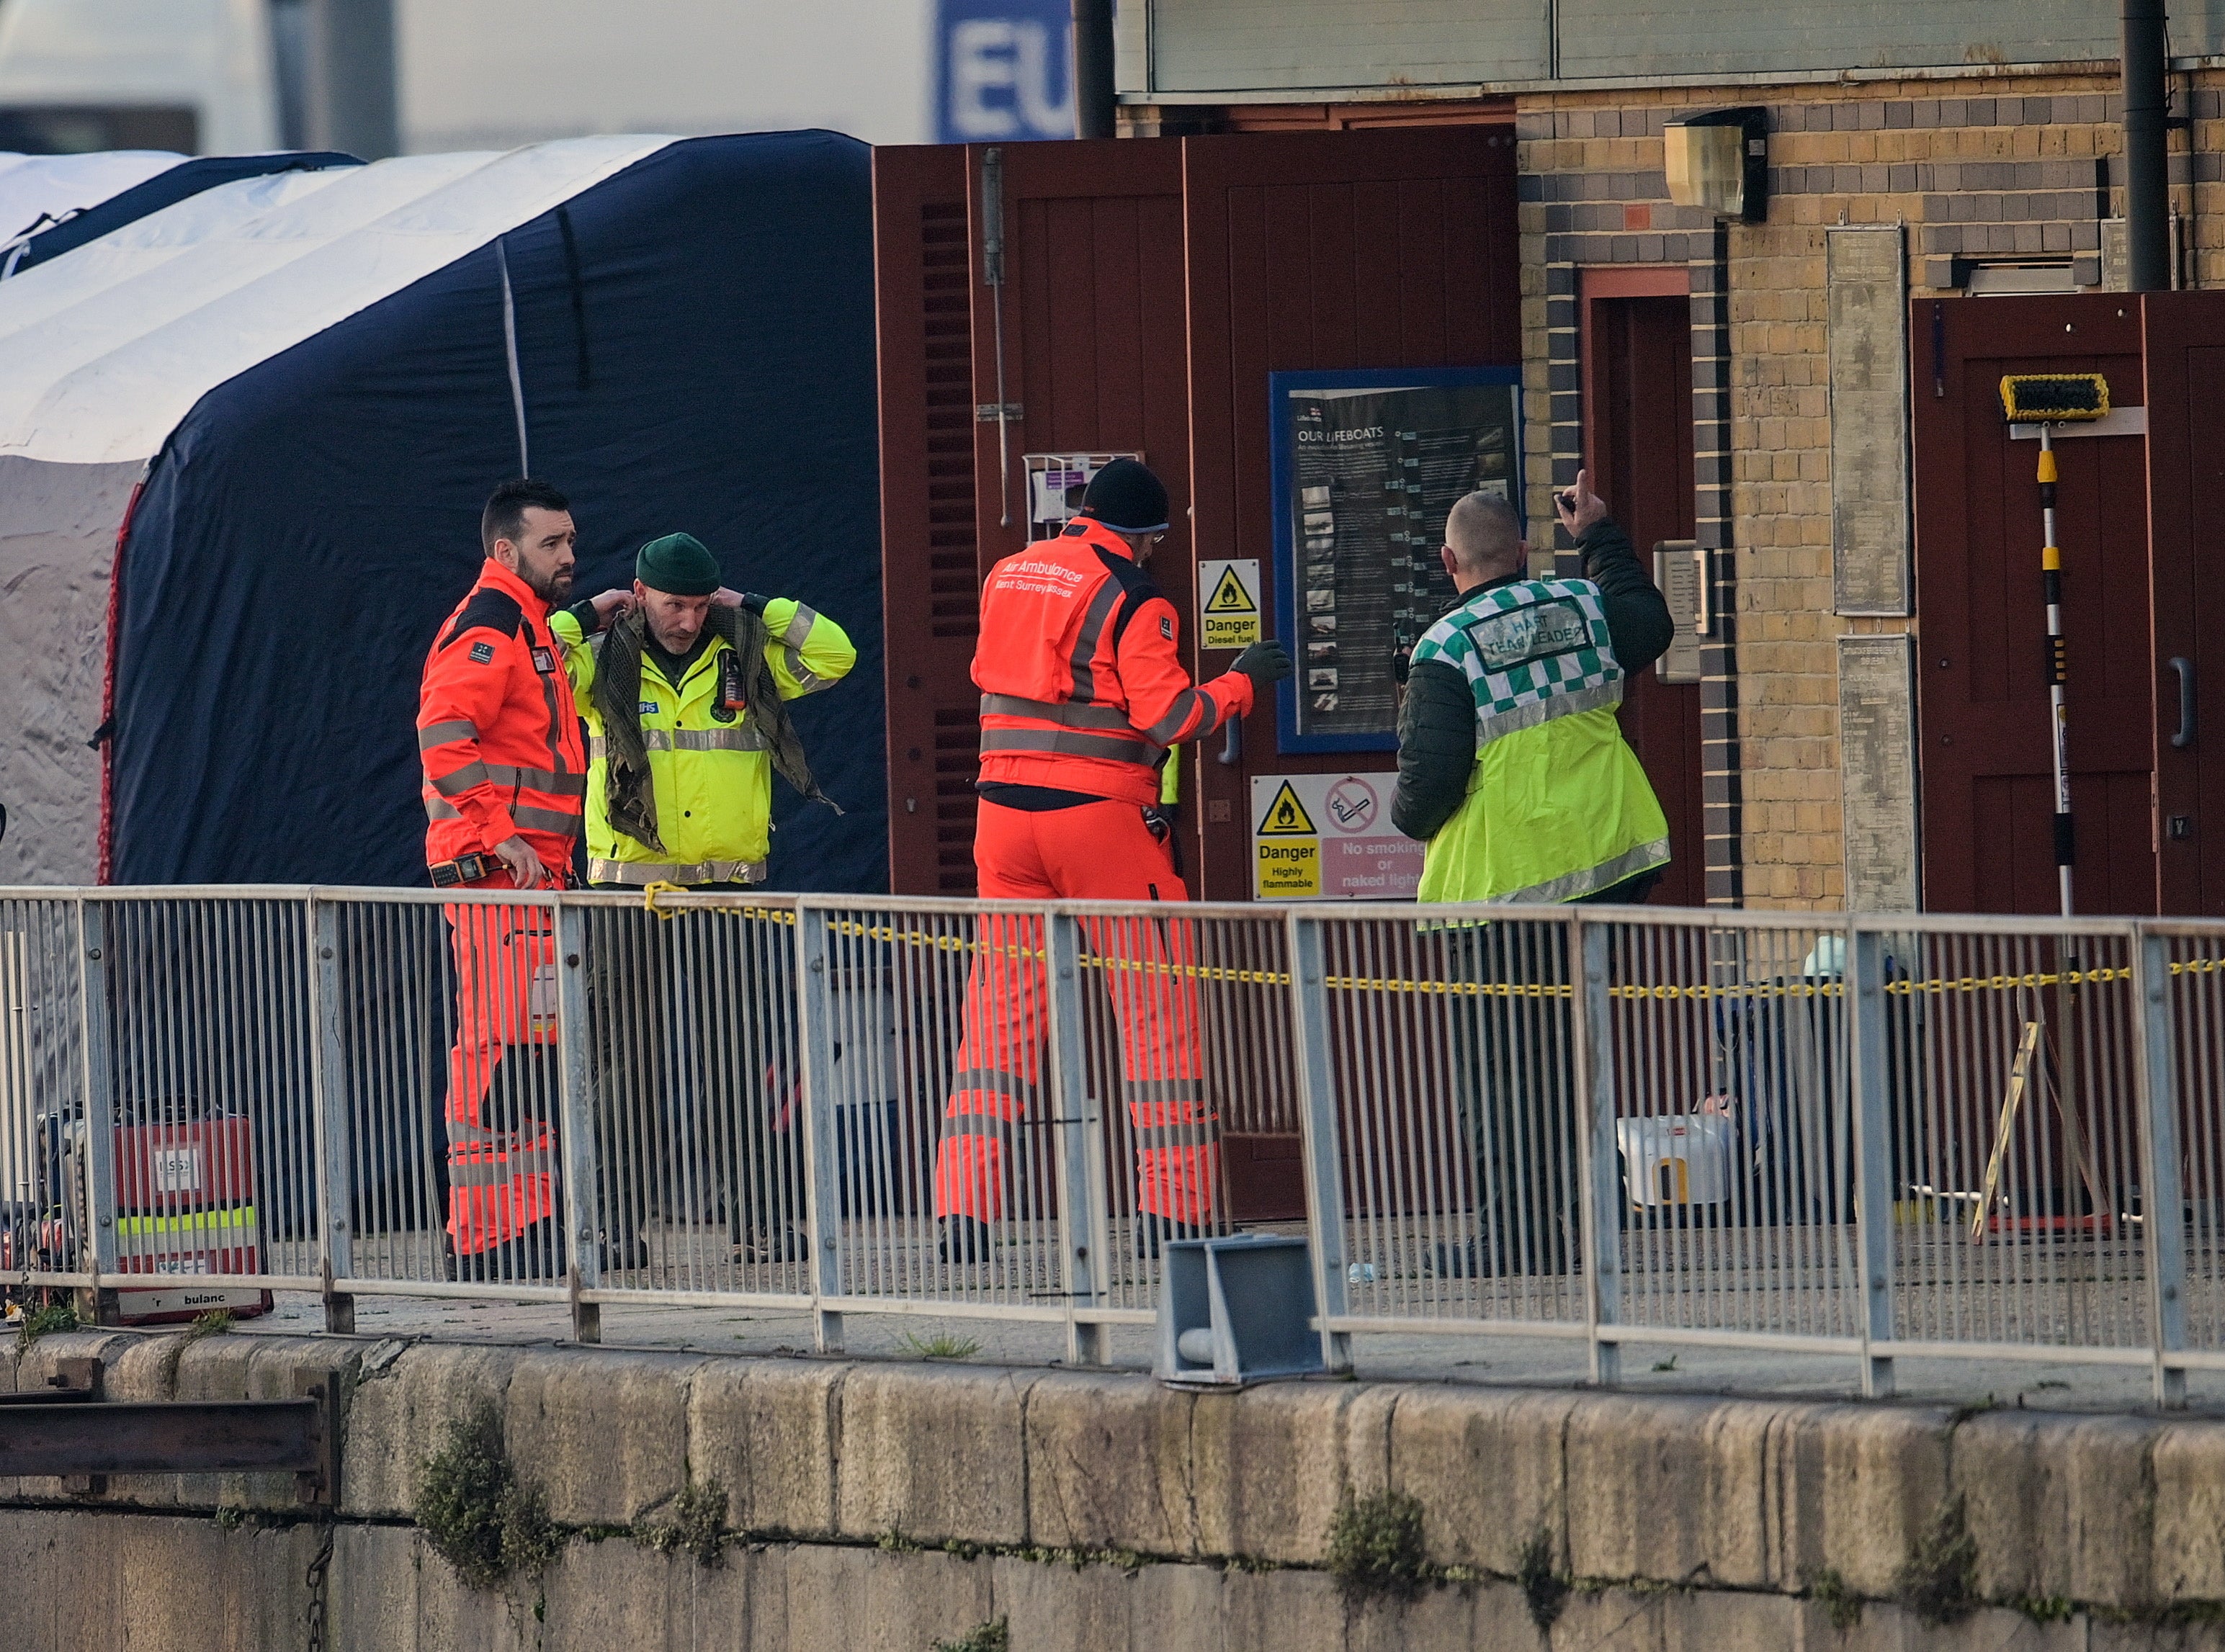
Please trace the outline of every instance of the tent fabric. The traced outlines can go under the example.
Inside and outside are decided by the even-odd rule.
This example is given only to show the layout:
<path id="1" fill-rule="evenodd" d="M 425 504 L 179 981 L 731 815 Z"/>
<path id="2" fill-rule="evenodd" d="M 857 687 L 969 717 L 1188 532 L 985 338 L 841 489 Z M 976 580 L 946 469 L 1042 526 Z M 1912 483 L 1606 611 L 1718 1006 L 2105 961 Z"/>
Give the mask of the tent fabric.
<path id="1" fill-rule="evenodd" d="M 143 447 L 149 417 L 118 402 L 168 397 L 207 375 L 150 470 L 118 566 L 111 877 L 124 883 L 269 881 L 422 885 L 423 820 L 413 728 L 418 671 L 434 630 L 476 577 L 478 513 L 491 485 L 518 470 L 496 244 L 508 268 L 534 472 L 569 492 L 581 533 L 578 593 L 624 583 L 644 540 L 685 529 L 713 549 L 732 586 L 796 597 L 845 626 L 861 655 L 846 681 L 796 705 L 796 723 L 840 816 L 777 788 L 774 886 L 867 891 L 886 888 L 870 177 L 865 146 L 830 133 L 686 139 L 612 140 L 597 168 L 514 155 L 147 333 L 99 379 L 99 432 L 58 427 L 30 448 L 96 459 Z M 187 337 L 218 317 L 291 342 L 247 364 Z M 286 320 L 257 321 L 257 310 L 282 301 Z M 84 368 L 61 382 L 92 387 Z"/>
<path id="2" fill-rule="evenodd" d="M 280 174 L 363 165 L 357 157 L 336 152 L 285 152 L 237 156 L 206 156 L 181 161 L 31 236 L 13 263 L 16 275 L 211 188 L 240 180 Z M 7 174 L 0 172 L 0 192 L 5 191 Z"/>
<path id="3" fill-rule="evenodd" d="M 51 155 L 0 153 L 0 243 L 10 242 L 43 219 L 51 221 L 92 208 L 185 162 L 187 157 L 173 152 L 151 151 L 114 151 L 87 155 Z"/>
<path id="4" fill-rule="evenodd" d="M 0 884 L 87 884 L 96 881 L 101 756 L 88 743 L 100 724 L 112 548 L 143 465 L 55 465 L 0 458 L 0 720 L 10 731 L 0 743 L 0 804 L 9 810 L 6 833 L 0 840 Z"/>
<path id="5" fill-rule="evenodd" d="M 203 393 L 442 268 L 674 142 L 664 136 L 612 136 L 552 142 L 495 156 L 425 157 L 384 161 L 345 172 L 310 195 L 229 235 L 215 237 L 122 289 L 101 295 L 105 304 L 72 344 L 27 365 L 15 347 L 0 388 L 0 453 L 56 462 L 101 464 L 151 456 Z M 6 326 L 10 282 L 0 284 L 0 327 Z M 201 197 L 168 210 L 188 214 Z"/>

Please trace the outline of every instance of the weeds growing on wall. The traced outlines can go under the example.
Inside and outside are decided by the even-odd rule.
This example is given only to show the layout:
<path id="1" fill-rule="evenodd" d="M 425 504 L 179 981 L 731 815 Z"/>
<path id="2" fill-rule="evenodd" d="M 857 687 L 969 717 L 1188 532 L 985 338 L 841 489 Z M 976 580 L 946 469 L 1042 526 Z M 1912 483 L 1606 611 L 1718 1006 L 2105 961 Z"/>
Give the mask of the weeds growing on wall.
<path id="1" fill-rule="evenodd" d="M 1968 1529 L 1966 1498 L 1959 1493 L 1941 1503 L 1930 1526 L 1916 1544 L 1897 1578 L 1896 1593 L 1900 1602 L 1929 1624 L 1942 1625 L 1956 1622 L 1968 1616 L 1981 1604 L 1976 1589 L 1977 1543 Z"/>
<path id="2" fill-rule="evenodd" d="M 1423 1508 L 1417 1498 L 1403 1492 L 1387 1491 L 1355 1502 L 1347 1501 L 1337 1512 L 1331 1529 L 1328 1567 L 1349 1597 L 1386 1595 L 1404 1599 L 1412 1598 L 1433 1577 L 1423 1541 Z"/>
<path id="3" fill-rule="evenodd" d="M 1823 1568 L 1808 1579 L 1808 1594 L 1823 1608 L 1833 1627 L 1843 1632 L 1860 1624 L 1862 1613 L 1862 1599 L 1847 1585 L 1841 1574 L 1835 1568 Z"/>
<path id="4" fill-rule="evenodd" d="M 1518 1558 L 1517 1581 L 1524 1593 L 1529 1613 L 1541 1634 L 1548 1633 L 1560 1615 L 1571 1587 L 1570 1579 L 1554 1567 L 1552 1539 L 1549 1531 L 1541 1525 L 1524 1546 Z"/>
<path id="5" fill-rule="evenodd" d="M 450 1422 L 445 1446 L 426 1461 L 414 1516 L 434 1548 L 472 1588 L 492 1589 L 511 1574 L 536 1578 L 561 1549 L 562 1538 L 549 1519 L 542 1492 L 518 1479 L 505 1453 L 499 1419 L 491 1404 L 483 1402 L 469 1417 Z"/>
<path id="6" fill-rule="evenodd" d="M 67 1332 L 78 1328 L 79 1322 L 73 1307 L 66 1303 L 54 1303 L 31 1310 L 25 1313 L 18 1327 L 16 1347 L 19 1354 L 27 1351 L 41 1338 L 50 1333 Z"/>
<path id="7" fill-rule="evenodd" d="M 980 1624 L 963 1636 L 954 1639 L 936 1641 L 932 1652 L 1010 1652 L 1009 1621 L 1003 1617 Z"/>
<path id="8" fill-rule="evenodd" d="M 674 1503 L 674 1518 L 667 1522 L 637 1528 L 637 1539 L 659 1554 L 685 1553 L 704 1567 L 716 1567 L 724 1563 L 724 1535 L 730 1497 L 722 1484 L 714 1478 L 698 1484 L 691 1475 Z"/>

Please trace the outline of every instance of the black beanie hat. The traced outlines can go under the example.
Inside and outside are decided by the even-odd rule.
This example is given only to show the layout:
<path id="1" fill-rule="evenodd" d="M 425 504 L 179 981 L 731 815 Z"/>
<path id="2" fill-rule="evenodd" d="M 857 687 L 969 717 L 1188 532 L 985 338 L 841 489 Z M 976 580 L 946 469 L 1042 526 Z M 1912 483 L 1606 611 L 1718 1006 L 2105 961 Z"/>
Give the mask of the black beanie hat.
<path id="1" fill-rule="evenodd" d="M 1121 532 L 1140 534 L 1163 530 L 1169 527 L 1169 496 L 1163 484 L 1148 467 L 1136 460 L 1121 457 L 1103 467 L 1088 484 L 1083 500 L 1083 510 L 1107 526 Z"/>

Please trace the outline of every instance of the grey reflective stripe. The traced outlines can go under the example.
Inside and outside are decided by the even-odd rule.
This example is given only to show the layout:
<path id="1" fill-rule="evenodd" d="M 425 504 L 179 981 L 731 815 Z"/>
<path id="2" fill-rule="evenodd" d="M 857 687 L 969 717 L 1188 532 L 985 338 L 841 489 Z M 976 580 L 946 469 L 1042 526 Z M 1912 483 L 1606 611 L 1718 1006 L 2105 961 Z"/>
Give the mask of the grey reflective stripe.
<path id="1" fill-rule="evenodd" d="M 490 778 L 490 766 L 479 762 L 473 762 L 446 775 L 428 777 L 431 784 L 444 797 L 455 797 L 475 787 L 487 782 Z"/>
<path id="2" fill-rule="evenodd" d="M 1204 1119 L 1193 1123 L 1131 1128 L 1130 1137 L 1134 1145 L 1140 1147 L 1157 1146 L 1200 1147 L 1207 1144 L 1215 1132 L 1216 1120 Z"/>
<path id="3" fill-rule="evenodd" d="M 1478 718 L 1477 751 L 1506 736 L 1574 713 L 1616 708 L 1624 699 L 1620 679 L 1612 682 L 1576 689 L 1544 699 L 1525 704 L 1485 719 Z"/>
<path id="4" fill-rule="evenodd" d="M 1645 842 L 1601 865 L 1567 874 L 1527 889 L 1489 896 L 1489 900 L 1511 903 L 1562 903 L 1594 894 L 1631 877 L 1668 863 L 1670 858 L 1669 841 L 1665 837 Z"/>
<path id="5" fill-rule="evenodd" d="M 790 674 L 802 693 L 808 695 L 832 686 L 832 680 L 821 678 L 802 664 L 800 656 L 791 655 L 789 661 Z"/>
<path id="6" fill-rule="evenodd" d="M 587 877 L 591 883 L 643 887 L 658 882 L 686 885 L 717 883 L 759 883 L 765 876 L 766 862 L 711 861 L 690 864 L 590 859 Z"/>
<path id="7" fill-rule="evenodd" d="M 650 750 L 722 750 L 761 751 L 768 749 L 768 744 L 755 725 L 745 723 L 733 727 L 708 730 L 643 730 L 643 749 Z M 605 759 L 608 754 L 605 737 L 599 735 L 590 737 L 589 756 L 595 760 Z"/>
<path id="8" fill-rule="evenodd" d="M 1095 699 L 1094 674 L 1091 663 L 1107 618 L 1121 592 L 1117 583 L 1108 578 L 1100 585 L 1086 613 L 1071 655 L 1072 698 L 1079 702 Z"/>
<path id="9" fill-rule="evenodd" d="M 941 1132 L 943 1136 L 1001 1136 L 1011 1133 L 1017 1122 L 990 1114 L 965 1113 L 944 1116 Z"/>
<path id="10" fill-rule="evenodd" d="M 456 1120 L 444 1120 L 446 1137 L 451 1145 L 479 1143 L 495 1143 L 512 1139 L 512 1132 L 490 1129 Z"/>
<path id="11" fill-rule="evenodd" d="M 1124 740 L 1107 736 L 1075 732 L 1007 729 L 984 729 L 979 749 L 983 751 L 1040 751 L 1135 763 L 1145 767 L 1155 766 L 1163 749 L 1141 740 Z"/>
<path id="12" fill-rule="evenodd" d="M 731 727 L 701 730 L 677 730 L 660 732 L 669 732 L 673 749 L 681 750 L 764 750 L 768 744 L 753 724 L 742 724 Z"/>
<path id="13" fill-rule="evenodd" d="M 555 1155 L 545 1150 L 534 1149 L 512 1152 L 501 1161 L 458 1161 L 452 1157 L 447 1167 L 450 1186 L 480 1187 L 502 1185 L 520 1175 L 551 1173 L 555 1168 Z"/>
<path id="14" fill-rule="evenodd" d="M 1038 1087 L 1018 1076 L 992 1069 L 968 1069 L 954 1074 L 950 1087 L 953 1095 L 966 1091 L 982 1091 L 1024 1100 L 1032 1099 Z"/>
<path id="15" fill-rule="evenodd" d="M 1174 737 L 1190 719 L 1202 702 L 1209 707 L 1212 703 L 1194 688 L 1182 690 L 1176 698 L 1165 717 L 1145 731 L 1149 738 L 1163 746 L 1172 742 Z"/>
<path id="16" fill-rule="evenodd" d="M 1125 714 L 1114 708 L 1091 704 L 1042 701 L 1021 696 L 985 693 L 981 697 L 981 715 L 1024 717 L 1075 728 L 1108 730 L 1136 734 Z"/>
<path id="17" fill-rule="evenodd" d="M 1170 1079 L 1122 1079 L 1123 1094 L 1128 1102 L 1173 1102 L 1186 1101 L 1202 1102 L 1204 1098 L 1204 1081 L 1201 1078 Z"/>
<path id="18" fill-rule="evenodd" d="M 488 775 L 498 783 L 526 788 L 561 794 L 584 797 L 586 790 L 586 775 L 579 774 L 522 768 L 491 763 L 485 765 Z"/>
<path id="19" fill-rule="evenodd" d="M 799 603 L 780 640 L 782 645 L 791 651 L 800 649 L 804 644 L 819 617 L 814 611 Z"/>
<path id="20" fill-rule="evenodd" d="M 555 685 L 561 669 L 561 666 L 547 673 L 538 673 L 543 691 L 547 716 L 546 739 L 550 769 L 556 772 L 567 772 L 561 744 L 559 714 Z M 561 643 L 550 632 L 548 645 L 553 658 L 560 656 Z"/>
<path id="21" fill-rule="evenodd" d="M 576 835 L 581 821 L 578 812 L 567 813 L 529 806 L 514 806 L 510 811 L 514 822 L 520 829 L 533 829 L 566 835 Z"/>
<path id="22" fill-rule="evenodd" d="M 478 731 L 475 725 L 467 719 L 453 719 L 424 726 L 418 731 L 418 742 L 421 751 L 457 740 L 478 738 Z"/>
<path id="23" fill-rule="evenodd" d="M 428 795 L 424 799 L 428 820 L 434 821 L 459 820 L 462 818 L 460 812 L 453 806 L 435 796 Z"/>

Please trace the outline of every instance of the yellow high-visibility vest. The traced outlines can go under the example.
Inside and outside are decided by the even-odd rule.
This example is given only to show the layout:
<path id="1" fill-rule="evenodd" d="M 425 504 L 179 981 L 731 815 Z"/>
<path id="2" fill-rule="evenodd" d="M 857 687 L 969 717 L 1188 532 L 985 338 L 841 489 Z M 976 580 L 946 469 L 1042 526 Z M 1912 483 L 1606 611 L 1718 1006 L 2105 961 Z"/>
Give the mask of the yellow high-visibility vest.
<path id="1" fill-rule="evenodd" d="M 769 745 L 744 708 L 729 712 L 720 704 L 720 657 L 732 650 L 715 635 L 676 685 L 669 682 L 651 654 L 643 653 L 639 706 L 640 724 L 650 765 L 662 853 L 613 831 L 608 819 L 604 729 L 592 692 L 598 657 L 595 644 L 568 611 L 550 617 L 590 737 L 586 816 L 589 883 L 642 886 L 655 881 L 682 884 L 762 881 L 770 849 L 772 765 Z M 856 661 L 856 649 L 839 625 L 792 598 L 769 600 L 762 616 L 769 637 L 765 655 L 783 699 L 793 699 L 829 687 L 846 674 Z"/>

